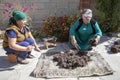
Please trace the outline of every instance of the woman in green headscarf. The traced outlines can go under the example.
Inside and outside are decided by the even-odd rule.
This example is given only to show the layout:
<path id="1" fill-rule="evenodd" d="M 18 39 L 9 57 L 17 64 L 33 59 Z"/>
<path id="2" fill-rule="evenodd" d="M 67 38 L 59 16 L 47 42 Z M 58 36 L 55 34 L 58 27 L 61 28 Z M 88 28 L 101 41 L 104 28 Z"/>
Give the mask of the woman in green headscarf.
<path id="1" fill-rule="evenodd" d="M 41 51 L 40 50 L 37 45 L 34 38 L 33 37 L 28 26 L 26 26 L 26 21 L 27 23 L 26 18 L 26 14 L 20 11 L 14 11 L 12 15 L 13 17 L 12 16 L 9 20 L 9 24 L 6 30 L 3 42 L 3 47 L 6 52 L 8 53 L 6 54 L 12 54 L 10 53 L 14 54 L 19 53 L 18 58 L 17 56 L 17 60 L 19 63 L 26 64 L 30 62 L 25 58 L 32 58 L 34 57 L 31 53 L 33 46 L 34 46 L 37 51 Z"/>

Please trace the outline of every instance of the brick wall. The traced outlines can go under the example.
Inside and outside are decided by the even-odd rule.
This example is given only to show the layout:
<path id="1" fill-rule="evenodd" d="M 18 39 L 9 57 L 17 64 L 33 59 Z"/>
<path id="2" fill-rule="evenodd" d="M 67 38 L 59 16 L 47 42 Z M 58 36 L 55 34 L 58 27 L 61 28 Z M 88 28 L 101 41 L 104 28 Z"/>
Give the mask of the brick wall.
<path id="1" fill-rule="evenodd" d="M 41 27 L 41 24 L 43 19 L 48 17 L 49 16 L 56 16 L 69 15 L 75 13 L 79 8 L 80 0 L 18 0 L 23 6 L 25 6 L 29 5 L 33 3 L 36 5 L 36 8 L 28 13 L 30 14 L 28 15 L 32 16 L 33 23 L 32 23 L 35 28 Z M 17 0 L 0 0 L 0 27 L 2 27 L 2 28 L 6 26 L 8 21 L 9 20 L 6 20 L 3 22 L 4 17 L 2 17 L 3 15 L 3 13 L 2 13 L 4 9 L 4 3 L 13 3 L 17 1 Z"/>
<path id="2" fill-rule="evenodd" d="M 80 9 L 90 8 L 91 0 L 80 0 Z"/>

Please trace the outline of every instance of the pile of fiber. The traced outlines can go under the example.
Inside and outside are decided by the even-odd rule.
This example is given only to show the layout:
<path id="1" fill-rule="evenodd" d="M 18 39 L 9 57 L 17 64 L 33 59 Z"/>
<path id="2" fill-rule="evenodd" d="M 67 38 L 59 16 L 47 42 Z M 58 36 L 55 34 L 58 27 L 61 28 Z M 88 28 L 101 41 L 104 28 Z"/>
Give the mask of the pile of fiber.
<path id="1" fill-rule="evenodd" d="M 57 65 L 61 68 L 69 69 L 73 69 L 77 67 L 82 67 L 86 66 L 89 60 L 90 60 L 90 56 L 87 55 L 87 52 L 81 51 L 79 52 L 73 52 L 63 53 L 57 54 L 53 56 L 53 61 L 58 62 L 58 64 Z"/>

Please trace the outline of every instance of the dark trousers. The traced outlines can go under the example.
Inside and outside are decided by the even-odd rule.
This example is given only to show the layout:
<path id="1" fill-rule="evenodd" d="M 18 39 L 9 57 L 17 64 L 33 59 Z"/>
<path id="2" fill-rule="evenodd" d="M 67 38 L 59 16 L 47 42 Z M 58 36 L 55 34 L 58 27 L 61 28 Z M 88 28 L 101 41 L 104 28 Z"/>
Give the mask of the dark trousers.
<path id="1" fill-rule="evenodd" d="M 31 55 L 31 52 L 21 51 L 17 51 L 13 49 L 12 49 L 8 46 L 9 47 L 5 47 L 4 49 L 7 53 L 8 54 L 12 53 L 15 54 L 18 52 L 20 54 L 18 56 L 23 59 L 25 59 L 30 53 Z M 17 43 L 18 45 L 26 47 L 30 45 L 33 45 L 34 44 L 34 40 L 31 38 L 27 38 L 27 39 L 21 42 Z"/>

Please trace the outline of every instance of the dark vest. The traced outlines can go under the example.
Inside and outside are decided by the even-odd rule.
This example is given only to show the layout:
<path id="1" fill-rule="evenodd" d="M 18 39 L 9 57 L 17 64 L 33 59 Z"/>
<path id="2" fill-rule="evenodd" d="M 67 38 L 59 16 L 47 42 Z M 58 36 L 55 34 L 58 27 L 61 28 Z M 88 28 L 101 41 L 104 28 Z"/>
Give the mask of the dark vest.
<path id="1" fill-rule="evenodd" d="M 95 27 L 96 20 L 92 19 L 90 21 L 93 31 L 93 34 L 97 33 L 95 31 L 94 25 Z M 79 19 L 79 24 L 77 28 L 76 27 L 76 32 L 79 30 L 83 23 L 83 19 L 81 19 L 83 18 Z"/>

